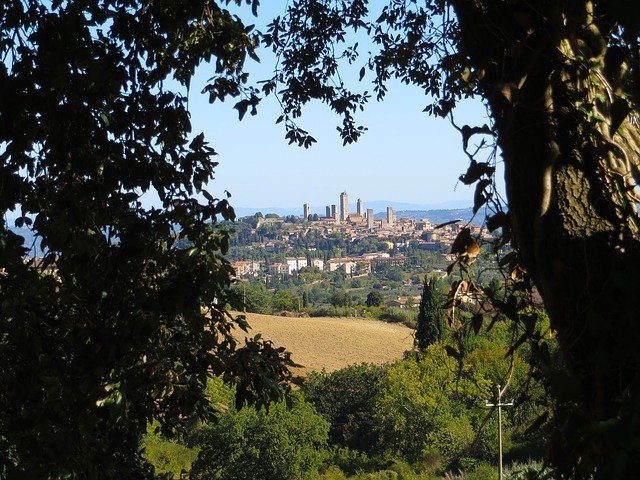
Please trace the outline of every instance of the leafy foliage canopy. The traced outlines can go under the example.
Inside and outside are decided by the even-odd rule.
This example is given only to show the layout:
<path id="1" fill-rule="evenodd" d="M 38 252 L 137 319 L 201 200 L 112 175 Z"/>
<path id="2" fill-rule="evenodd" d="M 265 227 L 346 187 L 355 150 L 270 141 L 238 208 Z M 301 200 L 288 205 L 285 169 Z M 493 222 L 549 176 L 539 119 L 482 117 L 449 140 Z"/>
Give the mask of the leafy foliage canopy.
<path id="1" fill-rule="evenodd" d="M 216 224 L 235 215 L 226 198 L 216 198 L 206 190 L 217 163 L 203 135 L 191 132 L 187 93 L 196 67 L 211 61 L 212 77 L 205 89 L 211 101 L 241 96 L 237 107 L 241 114 L 255 102 L 251 89 L 245 87 L 244 60 L 254 54 L 256 41 L 246 26 L 221 6 L 232 2 L 104 0 L 94 1 L 9 0 L 0 4 L 0 213 L 0 354 L 0 476 L 40 478 L 80 477 L 93 478 L 138 478 L 149 471 L 140 456 L 139 439 L 153 419 L 167 436 L 179 430 L 191 416 L 207 417 L 213 412 L 203 392 L 207 377 L 215 375 L 237 385 L 237 401 L 262 405 L 286 392 L 288 355 L 258 338 L 240 347 L 232 334 L 234 327 L 247 328 L 244 319 L 234 319 L 224 310 L 233 269 L 222 256 L 228 248 L 228 234 Z M 26 247 L 12 226 L 30 228 L 35 235 L 35 244 Z M 234 2 L 251 4 L 255 12 L 258 1 Z"/>

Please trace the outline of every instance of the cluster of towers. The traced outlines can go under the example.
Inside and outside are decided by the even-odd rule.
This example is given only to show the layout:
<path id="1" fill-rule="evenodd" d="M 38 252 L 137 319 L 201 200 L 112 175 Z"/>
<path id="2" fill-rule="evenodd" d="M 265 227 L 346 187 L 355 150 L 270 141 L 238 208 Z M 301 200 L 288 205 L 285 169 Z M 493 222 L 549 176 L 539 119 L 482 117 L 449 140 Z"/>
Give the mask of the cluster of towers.
<path id="1" fill-rule="evenodd" d="M 337 223 L 347 221 L 350 215 L 356 222 L 366 220 L 368 228 L 373 228 L 374 214 L 373 209 L 367 209 L 365 214 L 364 203 L 361 198 L 357 200 L 357 209 L 355 214 L 355 218 L 349 212 L 349 201 L 347 191 L 340 193 L 339 211 L 336 204 L 326 205 L 325 218 L 335 219 Z M 395 209 L 391 207 L 387 207 L 387 216 L 386 221 L 388 226 L 393 226 L 396 220 L 396 214 Z M 304 218 L 307 219 L 311 216 L 309 204 L 304 204 L 303 209 Z"/>

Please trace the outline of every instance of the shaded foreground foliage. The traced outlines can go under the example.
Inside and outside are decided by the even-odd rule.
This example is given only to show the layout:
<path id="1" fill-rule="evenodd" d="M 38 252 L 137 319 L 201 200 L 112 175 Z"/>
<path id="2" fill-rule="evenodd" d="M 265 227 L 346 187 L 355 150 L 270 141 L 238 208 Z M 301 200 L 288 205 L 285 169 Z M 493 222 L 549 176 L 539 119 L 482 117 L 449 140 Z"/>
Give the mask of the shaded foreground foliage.
<path id="1" fill-rule="evenodd" d="M 209 418 L 214 411 L 203 393 L 208 377 L 219 376 L 236 387 L 237 403 L 263 404 L 281 397 L 288 389 L 287 353 L 257 338 L 238 345 L 231 330 L 247 327 L 243 319 L 233 319 L 224 309 L 233 270 L 222 256 L 228 248 L 228 234 L 215 224 L 235 216 L 226 199 L 215 198 L 204 189 L 215 173 L 214 151 L 200 134 L 192 134 L 186 95 L 195 68 L 204 61 L 211 61 L 210 99 L 239 95 L 243 88 L 242 62 L 253 53 L 254 42 L 245 26 L 216 3 L 185 0 L 173 2 L 8 0 L 0 3 L 0 208 L 0 455 L 0 478 L 139 478 L 153 474 L 140 452 L 139 442 L 152 420 L 166 436 L 180 431 L 195 418 Z M 31 228 L 36 238 L 34 245 L 23 246 L 23 238 L 11 231 L 12 226 Z"/>

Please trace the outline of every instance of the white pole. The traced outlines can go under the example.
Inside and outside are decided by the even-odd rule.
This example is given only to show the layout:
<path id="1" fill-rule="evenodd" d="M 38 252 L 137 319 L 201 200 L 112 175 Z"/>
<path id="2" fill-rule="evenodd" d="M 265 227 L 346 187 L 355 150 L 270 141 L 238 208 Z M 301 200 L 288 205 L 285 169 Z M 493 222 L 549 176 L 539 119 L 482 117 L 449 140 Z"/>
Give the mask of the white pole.
<path id="1" fill-rule="evenodd" d="M 498 427 L 499 449 L 499 455 L 498 474 L 499 480 L 503 480 L 503 475 L 502 452 L 502 429 L 501 406 L 502 408 L 500 385 L 497 385 L 498 399 L 497 397 L 498 409 Z"/>
<path id="2" fill-rule="evenodd" d="M 503 480 L 503 473 L 502 450 L 502 422 L 501 411 L 502 407 L 507 406 L 512 406 L 514 402 L 502 403 L 501 399 L 503 394 L 506 389 L 502 390 L 500 385 L 497 385 L 497 402 L 494 404 L 485 401 L 485 406 L 493 408 L 493 407 L 497 407 L 498 411 L 498 441 L 499 445 L 498 460 L 498 479 Z"/>

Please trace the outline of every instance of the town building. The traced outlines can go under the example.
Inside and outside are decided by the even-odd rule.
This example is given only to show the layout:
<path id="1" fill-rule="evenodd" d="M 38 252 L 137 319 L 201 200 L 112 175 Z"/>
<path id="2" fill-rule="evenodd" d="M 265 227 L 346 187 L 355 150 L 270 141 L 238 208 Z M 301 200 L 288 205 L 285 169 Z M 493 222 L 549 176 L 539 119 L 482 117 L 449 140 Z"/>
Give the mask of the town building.
<path id="1" fill-rule="evenodd" d="M 286 259 L 287 273 L 290 275 L 304 267 L 307 267 L 307 257 L 287 257 Z"/>
<path id="2" fill-rule="evenodd" d="M 342 221 L 346 221 L 349 211 L 348 195 L 345 191 L 340 194 L 340 220 Z"/>
<path id="3" fill-rule="evenodd" d="M 393 227 L 396 220 L 396 214 L 395 209 L 389 206 L 388 208 L 387 206 L 387 225 L 389 228 Z"/>
<path id="4" fill-rule="evenodd" d="M 245 261 L 238 261 L 232 262 L 232 266 L 236 272 L 236 276 L 239 277 L 248 275 L 252 275 L 260 273 L 262 269 L 262 262 L 250 260 Z"/>
<path id="5" fill-rule="evenodd" d="M 281 263 L 274 263 L 268 266 L 268 273 L 272 275 L 275 275 L 284 274 L 288 272 L 287 268 L 287 264 Z"/>
<path id="6" fill-rule="evenodd" d="M 357 265 L 356 259 L 350 258 L 332 258 L 327 261 L 327 267 L 328 271 L 332 272 L 338 270 L 342 270 L 348 275 L 356 271 Z"/>
<path id="7" fill-rule="evenodd" d="M 321 271 L 325 270 L 324 269 L 324 261 L 321 259 L 317 258 L 313 258 L 311 261 L 311 265 L 309 266 L 317 268 Z"/>
<path id="8" fill-rule="evenodd" d="M 363 216 L 357 213 L 352 213 L 347 216 L 347 222 L 354 225 L 363 225 L 366 221 Z"/>

